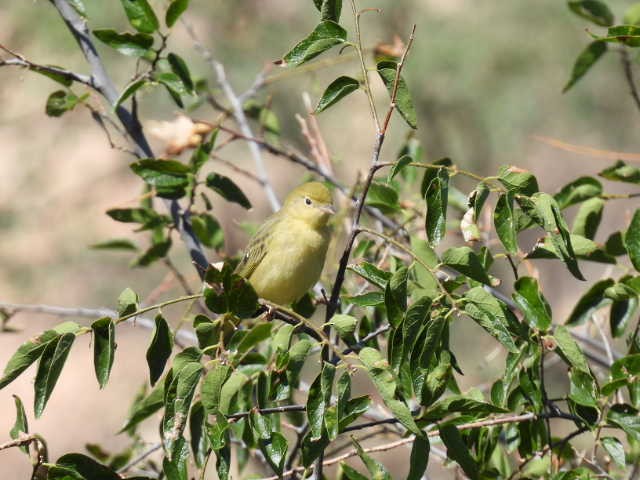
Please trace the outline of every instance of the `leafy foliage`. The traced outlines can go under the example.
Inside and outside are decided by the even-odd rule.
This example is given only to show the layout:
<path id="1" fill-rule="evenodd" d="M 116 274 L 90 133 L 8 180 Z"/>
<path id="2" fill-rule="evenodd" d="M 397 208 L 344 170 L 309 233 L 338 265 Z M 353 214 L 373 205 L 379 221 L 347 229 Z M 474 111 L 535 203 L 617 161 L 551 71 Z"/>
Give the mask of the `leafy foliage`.
<path id="1" fill-rule="evenodd" d="M 639 468 L 640 342 L 637 322 L 640 294 L 640 208 L 600 244 L 600 223 L 611 202 L 638 194 L 607 194 L 601 181 L 620 182 L 633 189 L 640 184 L 640 168 L 618 161 L 593 176 L 579 176 L 551 195 L 532 172 L 507 164 L 489 177 L 463 170 L 449 158 L 429 159 L 415 134 L 410 133 L 393 161 L 381 161 L 383 144 L 395 109 L 411 132 L 417 128 L 417 110 L 403 73 L 413 37 L 388 59 L 368 58 L 359 29 L 349 31 L 341 24 L 342 0 L 313 0 L 319 24 L 282 57 L 281 66 L 295 69 L 338 46 L 355 50 L 362 72 L 339 75 L 321 94 L 314 113 L 322 112 L 357 90 L 367 96 L 376 128 L 374 158 L 366 179 L 350 191 L 322 167 L 282 147 L 280 121 L 261 84 L 249 91 L 251 99 L 230 96 L 231 110 L 216 103 L 216 94 L 183 57 L 170 50 L 171 30 L 189 7 L 189 0 L 173 0 L 156 12 L 147 0 L 121 0 L 122 11 L 134 33 L 107 28 L 90 30 L 95 39 L 122 54 L 138 58 L 136 72 L 119 94 L 109 94 L 111 121 L 121 121 L 137 152 L 130 168 L 144 190 L 138 205 L 109 209 L 106 214 L 147 234 L 150 244 L 141 250 L 131 240 L 118 238 L 96 243 L 93 248 L 135 252 L 132 267 L 146 267 L 162 259 L 188 290 L 184 296 L 146 305 L 130 287 L 121 292 L 114 312 L 101 314 L 89 327 L 67 321 L 23 343 L 7 362 L 0 383 L 3 389 L 36 363 L 33 414 L 40 418 L 54 392 L 75 341 L 87 334 L 92 334 L 94 371 L 100 388 L 107 388 L 117 352 L 116 335 L 125 321 L 150 322 L 153 328 L 146 351 L 149 379 L 133 401 L 122 429 L 130 443 L 123 452 L 112 454 L 95 445 L 87 447 L 92 456 L 69 452 L 51 463 L 40 449 L 37 464 L 49 478 L 116 480 L 144 461 L 156 477 L 179 480 L 204 476 L 208 463 L 214 464 L 219 478 L 228 479 L 236 469 L 243 474 L 254 457 L 278 478 L 322 473 L 323 464 L 338 464 L 343 479 L 392 478 L 388 468 L 371 454 L 411 443 L 407 467 L 409 480 L 422 478 L 440 451 L 469 479 L 549 478 L 554 479 L 595 478 L 585 464 L 599 476 L 621 478 Z M 224 256 L 226 235 L 219 221 L 221 204 L 234 203 L 248 210 L 253 206 L 238 180 L 219 171 L 215 153 L 238 139 L 306 166 L 356 202 L 344 201 L 347 244 L 339 266 L 328 265 L 332 297 L 316 302 L 309 293 L 289 307 L 262 301 L 248 281 L 236 272 L 237 259 Z M 184 112 L 208 102 L 223 113 L 215 125 L 192 121 L 186 140 L 165 159 L 152 154 L 136 115 L 141 89 L 161 86 Z M 615 44 L 624 50 L 640 46 L 638 5 L 627 10 L 625 24 L 617 25 L 612 10 L 600 0 L 567 1 L 569 10 L 607 33 L 597 34 L 577 58 L 564 91 L 572 89 Z M 505 362 L 487 388 L 461 388 L 466 365 L 452 329 L 473 323 Z M 103 95 L 94 78 L 88 81 L 42 66 L 28 66 L 65 86 L 47 98 L 46 114 L 57 117 L 83 103 L 100 119 L 88 93 L 74 93 L 78 83 Z M 554 287 L 537 273 L 546 259 L 565 269 L 584 289 L 566 318 L 560 318 L 544 294 Z M 200 265 L 202 284 L 194 289 L 167 257 L 180 236 L 192 255 L 204 245 L 225 259 L 220 264 Z M 28 412 L 15 396 L 16 419 L 9 434 L 25 452 L 43 440 L 29 433 Z M 146 457 L 138 430 L 143 421 L 159 425 L 159 462 Z M 383 425 L 401 439 L 372 449 L 360 441 L 371 428 Z M 578 455 L 571 439 L 582 432 L 592 436 L 592 452 L 601 447 L 612 461 Z M 606 341 L 600 350 L 580 334 L 582 326 L 600 322 L 608 312 L 608 332 L 599 332 Z M 232 113 L 240 123 L 255 123 L 265 138 L 251 138 L 224 123 Z M 547 370 L 553 368 L 568 379 L 556 398 L 549 398 Z M 378 116 L 373 77 L 391 98 L 386 117 Z M 585 263 L 615 265 L 606 278 L 594 279 Z M 82 1 L 68 1 L 76 15 L 88 16 Z M 178 322 L 166 307 L 188 304 Z M 367 474 L 341 460 L 358 456 Z M 349 450 L 345 457 L 328 454 L 335 447 Z M 567 434 L 556 426 L 560 421 L 576 429 Z M 266 177 L 259 170 L 257 180 L 265 187 Z M 148 312 L 156 313 L 153 322 L 141 316 Z M 183 150 L 193 150 L 189 159 L 181 158 Z"/>

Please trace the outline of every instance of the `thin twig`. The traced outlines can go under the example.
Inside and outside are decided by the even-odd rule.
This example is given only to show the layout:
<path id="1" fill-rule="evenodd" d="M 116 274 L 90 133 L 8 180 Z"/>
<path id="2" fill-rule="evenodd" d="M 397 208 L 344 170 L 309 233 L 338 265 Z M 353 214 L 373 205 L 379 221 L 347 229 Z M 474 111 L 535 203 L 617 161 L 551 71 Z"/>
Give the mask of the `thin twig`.
<path id="1" fill-rule="evenodd" d="M 94 87 L 91 77 L 57 67 L 52 66 L 40 65 L 32 62 L 23 57 L 18 57 L 4 60 L 0 58 L 0 67 L 5 66 L 15 66 L 27 68 L 30 70 L 40 73 L 47 73 L 60 76 L 65 78 L 88 86 L 94 89 Z M 6 51 L 10 51 L 5 47 L 0 44 L 0 48 Z"/>
<path id="2" fill-rule="evenodd" d="M 38 435 L 24 435 L 16 439 L 0 444 L 0 451 L 10 448 L 24 446 L 39 440 Z"/>
<path id="3" fill-rule="evenodd" d="M 277 413 L 294 412 L 306 411 L 306 405 L 297 404 L 295 405 L 287 405 L 275 407 L 266 408 L 262 409 L 255 409 L 248 411 L 242 412 L 226 415 L 226 419 L 240 419 L 248 416 L 255 412 L 262 415 L 277 414 Z"/>
<path id="4" fill-rule="evenodd" d="M 375 145 L 372 154 L 371 165 L 361 193 L 356 203 L 355 212 L 353 216 L 351 231 L 340 261 L 333 286 L 330 299 L 326 311 L 326 323 L 328 323 L 333 315 L 337 311 L 340 293 L 345 277 L 346 268 L 348 264 L 352 249 L 359 230 L 359 224 L 365 201 L 367 195 L 375 174 L 377 170 L 381 151 L 383 145 L 391 114 L 395 108 L 395 99 L 397 92 L 401 71 L 404 63 L 400 62 L 397 66 L 397 72 L 390 104 L 388 115 L 381 130 L 376 119 L 377 128 Z M 401 58 L 405 58 L 413 42 L 413 38 L 415 30 L 415 24 L 410 37 L 410 39 Z M 355 1 L 352 0 L 352 6 L 355 12 Z"/>
<path id="5" fill-rule="evenodd" d="M 144 460 L 155 452 L 162 448 L 162 443 L 157 443 L 133 459 L 128 463 L 117 471 L 119 473 L 125 472 Z"/>
<path id="6" fill-rule="evenodd" d="M 103 308 L 64 307 L 40 304 L 20 304 L 4 302 L 0 301 L 0 309 L 6 310 L 11 314 L 22 312 L 29 312 L 46 314 L 61 317 L 104 318 L 102 317 L 118 318 L 118 313 L 114 310 Z M 175 336 L 186 343 L 193 344 L 197 344 L 197 338 L 194 333 L 188 330 L 180 329 L 175 332 Z M 131 317 L 131 322 L 145 329 L 151 329 L 155 328 L 155 322 L 151 319 L 144 317 L 135 317 L 135 321 Z"/>
<path id="7" fill-rule="evenodd" d="M 195 31 L 190 24 L 183 19 L 182 23 L 187 33 L 193 42 L 195 47 L 216 74 L 217 80 L 231 106 L 232 113 L 241 131 L 245 136 L 252 137 L 253 135 L 251 128 L 245 115 L 241 98 L 234 91 L 226 76 L 224 66 L 214 58 L 212 52 L 201 43 Z M 270 182 L 266 167 L 259 148 L 254 142 L 248 142 L 248 147 L 255 164 L 258 176 L 263 183 L 263 187 L 272 210 L 277 211 L 280 207 L 280 203 Z M 251 95 L 260 88 L 264 77 L 264 72 L 261 72 L 253 86 L 243 95 L 243 99 Z"/>
<path id="8" fill-rule="evenodd" d="M 535 413 L 527 413 L 527 414 L 507 416 L 463 424 L 456 427 L 459 431 L 511 423 L 517 423 L 534 420 L 536 417 Z M 401 446 L 411 444 L 415 439 L 414 435 L 397 441 L 363 449 L 365 453 L 373 453 L 387 451 Z M 324 467 L 339 463 L 352 457 L 358 455 L 358 451 L 354 449 L 346 453 L 323 461 Z M 275 476 L 259 479 L 262 480 L 277 480 L 280 478 L 286 478 L 291 476 L 298 472 L 304 471 L 305 467 L 298 467 L 284 471 L 281 477 Z M 439 436 L 439 430 L 432 430 L 426 434 L 431 437 Z"/>

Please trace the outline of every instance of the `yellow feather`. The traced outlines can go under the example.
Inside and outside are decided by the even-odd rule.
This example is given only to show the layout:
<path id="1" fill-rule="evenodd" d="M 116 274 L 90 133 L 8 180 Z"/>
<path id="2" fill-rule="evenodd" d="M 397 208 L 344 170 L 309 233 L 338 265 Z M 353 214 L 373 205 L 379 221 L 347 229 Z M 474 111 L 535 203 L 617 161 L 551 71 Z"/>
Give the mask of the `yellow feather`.
<path id="1" fill-rule="evenodd" d="M 248 279 L 260 297 L 276 303 L 286 305 L 302 297 L 319 279 L 323 268 L 330 239 L 330 230 L 327 224 L 333 212 L 331 192 L 322 183 L 310 182 L 297 187 L 287 197 L 282 208 L 263 223 L 249 243 L 236 272 Z"/>

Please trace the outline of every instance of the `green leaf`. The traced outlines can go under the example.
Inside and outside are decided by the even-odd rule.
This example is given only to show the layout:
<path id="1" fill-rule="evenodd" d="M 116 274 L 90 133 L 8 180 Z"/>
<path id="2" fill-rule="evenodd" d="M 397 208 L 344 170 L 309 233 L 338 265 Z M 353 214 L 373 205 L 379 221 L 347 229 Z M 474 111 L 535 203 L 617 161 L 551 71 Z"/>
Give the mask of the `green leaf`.
<path id="1" fill-rule="evenodd" d="M 629 437 L 635 441 L 640 441 L 640 414 L 636 409 L 626 404 L 615 404 L 610 407 L 607 416 L 607 421 L 612 424 L 621 428 Z"/>
<path id="2" fill-rule="evenodd" d="M 629 255 L 629 257 L 634 267 L 638 271 L 640 271 L 640 209 L 637 209 L 634 214 L 624 238 L 624 244 Z"/>
<path id="3" fill-rule="evenodd" d="M 516 254 L 518 250 L 516 225 L 513 212 L 513 193 L 501 194 L 497 201 L 494 213 L 494 223 L 497 235 L 507 251 L 512 254 Z"/>
<path id="4" fill-rule="evenodd" d="M 582 203 L 574 219 L 573 225 L 572 234 L 579 235 L 592 240 L 594 239 L 599 225 L 602 218 L 602 213 L 606 202 L 600 198 L 593 198 Z"/>
<path id="5" fill-rule="evenodd" d="M 613 166 L 607 168 L 599 173 L 598 175 L 608 180 L 636 184 L 640 184 L 640 168 L 634 166 L 628 165 L 619 159 Z"/>
<path id="6" fill-rule="evenodd" d="M 401 155 L 393 165 L 390 170 L 389 174 L 387 178 L 387 182 L 389 182 L 395 178 L 398 173 L 403 172 L 406 167 L 413 161 L 412 157 L 408 155 Z"/>
<path id="7" fill-rule="evenodd" d="M 153 33 L 159 28 L 159 23 L 157 18 L 147 0 L 120 0 L 131 25 L 139 32 L 148 34 Z"/>
<path id="8" fill-rule="evenodd" d="M 250 419 L 254 432 L 258 433 L 258 440 L 260 449 L 270 465 L 279 476 L 283 473 L 287 450 L 287 443 L 286 439 L 280 432 L 272 430 L 271 423 L 266 416 L 263 416 L 256 412 L 251 412 Z"/>
<path id="9" fill-rule="evenodd" d="M 366 204 L 372 207 L 380 209 L 384 213 L 389 214 L 394 212 L 400 210 L 400 206 L 398 200 L 399 199 L 398 192 L 393 188 L 387 184 L 380 182 L 372 182 L 369 189 L 366 200 Z"/>
<path id="10" fill-rule="evenodd" d="M 615 282 L 611 279 L 605 279 L 595 283 L 579 300 L 575 307 L 574 307 L 565 324 L 572 325 L 578 325 L 583 323 L 589 319 L 597 310 L 610 303 L 610 299 L 605 297 L 605 290 L 614 285 Z"/>
<path id="11" fill-rule="evenodd" d="M 344 42 L 347 37 L 347 32 L 339 25 L 333 21 L 328 20 L 322 22 L 314 29 L 312 33 L 292 48 L 283 58 L 284 62 L 294 66 L 298 66 L 312 59 L 336 45 Z"/>
<path id="12" fill-rule="evenodd" d="M 369 347 L 365 347 L 358 354 L 361 361 L 365 367 L 377 390 L 380 394 L 384 402 L 401 424 L 414 434 L 422 436 L 422 432 L 415 422 L 410 410 L 404 402 L 396 399 L 397 384 L 388 362 L 384 359 L 379 351 Z"/>
<path id="13" fill-rule="evenodd" d="M 129 417 L 119 433 L 130 430 L 144 420 L 149 417 L 161 408 L 164 403 L 164 382 L 159 382 L 147 396 L 135 402 L 130 412 Z"/>
<path id="14" fill-rule="evenodd" d="M 12 356 L 5 367 L 2 378 L 0 378 L 0 390 L 10 383 L 39 358 L 42 353 L 49 343 L 58 340 L 59 334 L 53 330 L 47 330 L 36 338 L 23 343 Z"/>
<path id="15" fill-rule="evenodd" d="M 216 250 L 221 250 L 224 246 L 224 233 L 221 226 L 214 217 L 207 213 L 201 213 L 196 215 L 191 216 L 191 221 L 193 230 L 197 237 L 203 245 Z"/>
<path id="16" fill-rule="evenodd" d="M 567 363 L 578 370 L 590 375 L 590 370 L 586 359 L 579 346 L 571 335 L 567 327 L 560 325 L 556 327 L 553 337 L 556 341 L 558 350 Z"/>
<path id="17" fill-rule="evenodd" d="M 417 436 L 414 440 L 410 456 L 410 469 L 406 480 L 421 480 L 426 471 L 428 463 L 430 448 L 429 440 L 427 436 Z"/>
<path id="18" fill-rule="evenodd" d="M 330 20 L 338 23 L 340 18 L 341 11 L 342 5 L 342 0 L 313 0 L 315 1 L 317 8 L 320 3 L 319 9 L 321 13 L 321 18 L 323 21 Z"/>
<path id="19" fill-rule="evenodd" d="M 146 79 L 140 79 L 132 81 L 130 84 L 128 84 L 114 103 L 113 107 L 115 110 L 119 106 L 126 100 L 134 94 L 135 92 L 148 83 Z"/>
<path id="20" fill-rule="evenodd" d="M 188 176 L 190 172 L 189 166 L 174 160 L 143 159 L 130 165 L 131 170 L 148 184 L 153 186 L 157 192 L 157 195 L 164 198 L 179 198 L 185 195 L 185 189 L 189 182 Z"/>
<path id="21" fill-rule="evenodd" d="M 372 479 L 379 480 L 392 480 L 391 476 L 382 463 L 379 462 L 370 457 L 363 449 L 356 439 L 352 436 L 352 440 L 356 448 L 358 455 L 365 465 L 367 469 L 370 474 Z"/>
<path id="22" fill-rule="evenodd" d="M 89 248 L 97 250 L 112 250 L 135 251 L 139 248 L 131 241 L 127 239 L 112 239 L 90 245 Z"/>
<path id="23" fill-rule="evenodd" d="M 173 0 L 166 11 L 165 22 L 168 28 L 173 27 L 176 22 L 188 7 L 189 3 L 189 0 Z"/>
<path id="24" fill-rule="evenodd" d="M 151 35 L 140 33 L 133 34 L 125 32 L 119 33 L 111 29 L 97 29 L 92 31 L 93 35 L 99 40 L 120 53 L 129 56 L 143 57 L 153 45 L 154 40 Z"/>
<path id="25" fill-rule="evenodd" d="M 631 47 L 636 47 L 640 46 L 640 27 L 629 25 L 619 25 L 615 26 L 609 27 L 606 37 L 596 37 L 603 41 L 619 43 Z"/>
<path id="26" fill-rule="evenodd" d="M 235 369 L 224 384 L 220 394 L 220 401 L 218 411 L 224 415 L 228 414 L 232 399 L 236 394 L 250 379 L 243 373 Z"/>
<path id="27" fill-rule="evenodd" d="M 188 473 L 188 467 L 187 463 L 189 458 L 189 451 L 188 446 L 184 438 L 181 437 L 176 440 L 172 455 L 164 457 L 162 468 L 166 480 L 189 480 Z"/>
<path id="28" fill-rule="evenodd" d="M 356 328 L 358 321 L 356 318 L 349 315 L 341 314 L 335 314 L 327 324 L 334 327 L 340 338 L 347 339 L 351 337 Z"/>
<path id="29" fill-rule="evenodd" d="M 438 428 L 440 436 L 447 449 L 447 454 L 448 458 L 458 463 L 468 477 L 472 480 L 479 480 L 480 476 L 480 471 L 479 466 L 473 458 L 460 433 L 454 425 L 443 425 Z"/>
<path id="30" fill-rule="evenodd" d="M 570 369 L 569 373 L 570 387 L 569 398 L 579 405 L 595 408 L 598 408 L 597 400 L 599 392 L 598 393 L 598 388 L 592 375 L 579 370 Z"/>
<path id="31" fill-rule="evenodd" d="M 426 210 L 425 226 L 428 240 L 432 246 L 437 245 L 444 237 L 446 233 L 446 220 L 448 200 L 449 176 L 449 171 L 445 168 L 437 168 L 428 182 L 425 189 Z M 427 180 L 427 176 L 428 170 L 423 181 L 423 186 Z"/>
<path id="32" fill-rule="evenodd" d="M 181 98 L 181 96 L 189 93 L 179 76 L 172 72 L 155 72 L 153 75 L 153 79 L 165 87 L 168 92 L 178 107 L 184 108 L 184 104 Z"/>
<path id="33" fill-rule="evenodd" d="M 570 206 L 598 196 L 602 194 L 602 185 L 599 181 L 592 177 L 580 177 L 564 186 L 554 197 L 560 209 L 564 209 Z"/>
<path id="34" fill-rule="evenodd" d="M 499 170 L 499 181 L 511 192 L 530 196 L 539 191 L 537 180 L 529 171 L 513 166 L 502 166 Z"/>
<path id="35" fill-rule="evenodd" d="M 371 306 L 379 306 L 384 304 L 385 297 L 383 292 L 368 292 L 360 295 L 350 296 L 345 296 L 341 299 L 348 303 L 354 304 L 358 306 L 364 307 Z"/>
<path id="36" fill-rule="evenodd" d="M 568 229 L 559 207 L 554 198 L 547 194 L 538 192 L 529 199 L 518 197 L 521 206 L 527 215 L 534 219 L 550 236 L 552 243 L 570 272 L 579 280 L 586 280 L 579 269 Z"/>
<path id="37" fill-rule="evenodd" d="M 146 353 L 146 357 L 149 368 L 150 376 L 150 384 L 153 386 L 160 377 L 171 354 L 173 346 L 173 338 L 166 319 L 159 313 L 155 318 L 155 326 L 152 339 Z"/>
<path id="38" fill-rule="evenodd" d="M 551 325 L 551 310 L 549 305 L 539 288 L 537 280 L 531 277 L 520 277 L 515 284 L 515 291 L 513 294 L 513 298 L 517 305 L 523 312 L 526 319 L 531 326 L 543 332 L 547 331 Z"/>
<path id="39" fill-rule="evenodd" d="M 159 214 L 155 211 L 149 208 L 126 208 L 122 209 L 111 209 L 106 212 L 108 216 L 117 221 L 125 223 L 138 223 L 142 224 L 141 230 L 147 229 L 151 229 L 169 222 L 169 218 Z"/>
<path id="40" fill-rule="evenodd" d="M 357 274 L 372 284 L 379 288 L 384 289 L 387 283 L 391 277 L 391 273 L 380 269 L 376 266 L 367 262 L 361 262 L 363 263 L 348 266 L 347 269 Z"/>
<path id="41" fill-rule="evenodd" d="M 472 279 L 491 286 L 491 282 L 479 258 L 470 247 L 463 247 L 456 247 L 448 249 L 442 254 L 442 263 L 454 269 L 458 272 Z"/>
<path id="42" fill-rule="evenodd" d="M 316 441 L 322 438 L 325 421 L 325 413 L 330 404 L 333 381 L 335 374 L 335 367 L 328 362 L 324 362 L 322 370 L 310 387 L 308 397 L 306 410 L 311 434 L 311 440 Z"/>
<path id="43" fill-rule="evenodd" d="M 34 400 L 34 412 L 37 419 L 41 416 L 59 377 L 75 339 L 75 333 L 64 333 L 47 344 L 40 358 L 34 386 L 35 393 Z"/>
<path id="44" fill-rule="evenodd" d="M 23 404 L 21 400 L 17 395 L 13 395 L 14 400 L 16 409 L 16 418 L 14 424 L 9 432 L 10 438 L 14 439 L 18 439 L 21 433 L 26 434 L 29 432 L 28 427 L 28 423 L 25 410 Z M 29 454 L 29 450 L 27 445 L 22 445 L 24 446 L 19 447 L 23 452 Z"/>
<path id="45" fill-rule="evenodd" d="M 208 414 L 217 414 L 220 403 L 220 399 L 223 385 L 231 373 L 231 367 L 227 365 L 216 364 L 206 375 L 203 381 L 201 389 L 201 401 Z"/>
<path id="46" fill-rule="evenodd" d="M 131 289 L 127 287 L 118 297 L 117 308 L 118 314 L 120 318 L 132 314 L 138 310 L 138 301 L 139 303 L 138 295 Z"/>
<path id="47" fill-rule="evenodd" d="M 342 474 L 342 477 L 337 478 L 344 478 L 347 480 L 368 480 L 368 477 L 367 477 L 345 463 L 341 461 L 339 470 Z"/>
<path id="48" fill-rule="evenodd" d="M 465 301 L 464 308 L 466 314 L 480 325 L 506 348 L 511 352 L 517 352 L 518 350 L 511 334 L 508 329 L 508 322 L 504 310 L 507 308 L 497 299 L 482 287 L 474 287 L 466 292 L 464 296 Z"/>
<path id="49" fill-rule="evenodd" d="M 205 433 L 207 414 L 201 402 L 199 401 L 193 403 L 189 416 L 190 444 L 196 466 L 200 469 L 206 462 L 207 454 L 209 447 L 209 443 L 207 435 Z"/>
<path id="50" fill-rule="evenodd" d="M 167 59 L 172 70 L 174 74 L 176 74 L 182 82 L 187 91 L 192 92 L 194 91 L 194 84 L 188 67 L 185 61 L 178 55 L 174 53 L 169 53 Z"/>
<path id="51" fill-rule="evenodd" d="M 228 201 L 236 203 L 249 210 L 252 206 L 249 200 L 236 184 L 228 177 L 216 173 L 212 173 L 207 176 L 206 182 L 207 186 L 215 191 Z"/>
<path id="52" fill-rule="evenodd" d="M 92 323 L 91 327 L 93 332 L 94 354 L 94 367 L 96 375 L 100 388 L 104 388 L 108 381 L 113 364 L 116 346 L 115 341 L 115 325 L 111 318 L 105 317 Z"/>
<path id="53" fill-rule="evenodd" d="M 76 480 L 80 479 L 103 480 L 119 480 L 121 477 L 113 470 L 85 455 L 77 453 L 70 453 L 59 457 L 55 464 L 72 471 L 80 477 L 69 476 L 53 477 L 63 480 Z M 48 478 L 52 478 L 50 474 Z"/>
<path id="54" fill-rule="evenodd" d="M 577 57 L 572 70 L 570 78 L 562 90 L 563 93 L 567 91 L 581 79 L 593 66 L 607 51 L 607 44 L 599 39 L 590 43 Z"/>
<path id="55" fill-rule="evenodd" d="M 385 304 L 389 321 L 393 326 L 397 326 L 401 322 L 407 307 L 407 292 L 408 270 L 406 267 L 401 267 L 392 275 L 385 289 Z"/>
<path id="56" fill-rule="evenodd" d="M 602 26 L 608 26 L 613 25 L 614 19 L 613 14 L 606 4 L 598 0 L 579 0 L 575 1 L 569 1 L 568 4 L 569 8 L 577 15 L 588 20 L 597 25 Z"/>
<path id="57" fill-rule="evenodd" d="M 63 74 L 52 71 L 46 67 L 52 67 L 56 68 L 63 69 L 63 68 L 56 65 L 46 65 L 42 66 L 33 64 L 26 67 L 31 71 L 35 72 L 48 78 L 66 87 L 70 87 L 73 83 L 73 79 Z"/>
<path id="58" fill-rule="evenodd" d="M 271 337 L 271 329 L 273 325 L 271 322 L 267 322 L 258 324 L 251 328 L 246 335 L 243 336 L 242 339 L 236 348 L 238 355 L 243 355 L 256 345 Z"/>
<path id="59" fill-rule="evenodd" d="M 401 75 L 398 79 L 396 98 L 396 108 L 407 124 L 413 129 L 417 129 L 417 116 L 408 87 L 404 79 Z M 395 88 L 395 80 L 397 75 L 398 63 L 391 61 L 385 61 L 377 63 L 377 70 L 391 97 Z"/>
<path id="60" fill-rule="evenodd" d="M 47 100 L 45 112 L 48 116 L 55 117 L 59 117 L 68 111 L 73 110 L 80 101 L 80 98 L 71 92 L 63 90 L 59 90 L 50 94 Z"/>
<path id="61" fill-rule="evenodd" d="M 186 426 L 186 421 L 193 397 L 201 376 L 203 368 L 199 362 L 187 362 L 184 367 L 176 373 L 167 392 L 172 392 L 165 395 L 165 411 L 162 423 L 162 428 L 164 444 L 166 451 L 172 453 L 179 449 L 173 449 L 180 446 L 176 439 L 180 439 Z M 175 394 L 172 393 L 175 388 Z"/>
<path id="62" fill-rule="evenodd" d="M 599 440 L 607 453 L 611 458 L 619 467 L 624 468 L 626 465 L 624 448 L 621 442 L 617 438 L 613 437 L 604 437 Z"/>
<path id="63" fill-rule="evenodd" d="M 357 80 L 347 76 L 340 76 L 329 85 L 324 92 L 315 110 L 315 113 L 320 113 L 336 103 L 346 96 L 359 89 L 359 83 Z"/>

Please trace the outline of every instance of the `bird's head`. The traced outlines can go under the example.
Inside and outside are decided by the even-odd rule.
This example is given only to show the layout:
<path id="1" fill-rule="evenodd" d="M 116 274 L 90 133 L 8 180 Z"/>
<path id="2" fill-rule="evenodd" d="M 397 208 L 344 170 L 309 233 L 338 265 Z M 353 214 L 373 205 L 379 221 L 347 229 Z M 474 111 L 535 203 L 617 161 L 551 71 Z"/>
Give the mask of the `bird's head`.
<path id="1" fill-rule="evenodd" d="M 282 210 L 284 214 L 293 218 L 304 221 L 314 228 L 320 228 L 325 226 L 330 218 L 334 213 L 332 193 L 326 186 L 319 182 L 309 182 L 299 186 L 290 192 L 286 198 Z"/>

